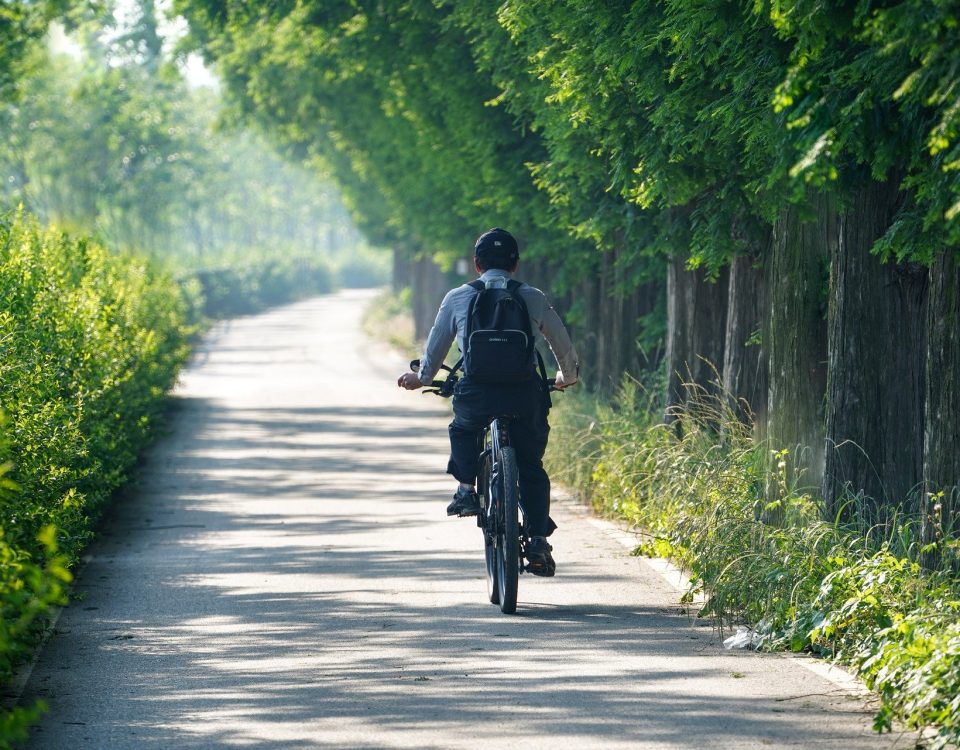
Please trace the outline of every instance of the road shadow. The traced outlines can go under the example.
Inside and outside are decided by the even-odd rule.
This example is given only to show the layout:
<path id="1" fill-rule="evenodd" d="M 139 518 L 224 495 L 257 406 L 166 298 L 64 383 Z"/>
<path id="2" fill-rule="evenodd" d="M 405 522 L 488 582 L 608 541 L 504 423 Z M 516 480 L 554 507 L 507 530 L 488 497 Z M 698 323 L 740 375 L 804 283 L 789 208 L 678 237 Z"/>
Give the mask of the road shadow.
<path id="1" fill-rule="evenodd" d="M 731 673 L 726 662 L 699 658 L 720 651 L 710 629 L 695 628 L 676 610 L 638 597 L 631 604 L 606 604 L 605 593 L 635 584 L 634 569 L 617 573 L 602 559 L 587 561 L 552 581 L 524 579 L 519 615 L 509 618 L 485 601 L 480 539 L 468 550 L 436 528 L 449 484 L 442 474 L 444 436 L 435 434 L 441 410 L 390 411 L 375 406 L 230 409 L 214 400 L 180 399 L 170 434 L 144 462 L 139 494 L 115 508 L 76 583 L 76 602 L 67 609 L 23 700 L 46 699 L 54 710 L 31 735 L 30 748 L 392 747 L 496 746 L 505 735 L 538 747 L 563 738 L 581 746 L 730 747 L 800 744 L 805 747 L 859 747 L 822 717 L 823 702 L 776 703 L 762 694 L 693 694 L 690 687 Z M 566 586 L 570 601 L 557 605 L 539 586 Z"/>

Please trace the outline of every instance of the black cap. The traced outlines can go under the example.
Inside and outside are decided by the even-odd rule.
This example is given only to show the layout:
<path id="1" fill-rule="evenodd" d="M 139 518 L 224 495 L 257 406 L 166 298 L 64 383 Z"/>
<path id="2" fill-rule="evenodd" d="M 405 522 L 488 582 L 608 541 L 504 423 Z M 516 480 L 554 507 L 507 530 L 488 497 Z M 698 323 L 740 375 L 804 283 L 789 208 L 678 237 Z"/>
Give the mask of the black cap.
<path id="1" fill-rule="evenodd" d="M 506 230 L 499 228 L 493 228 L 482 234 L 475 243 L 475 256 L 486 259 L 506 261 L 512 266 L 519 260 L 519 252 L 517 240 Z"/>

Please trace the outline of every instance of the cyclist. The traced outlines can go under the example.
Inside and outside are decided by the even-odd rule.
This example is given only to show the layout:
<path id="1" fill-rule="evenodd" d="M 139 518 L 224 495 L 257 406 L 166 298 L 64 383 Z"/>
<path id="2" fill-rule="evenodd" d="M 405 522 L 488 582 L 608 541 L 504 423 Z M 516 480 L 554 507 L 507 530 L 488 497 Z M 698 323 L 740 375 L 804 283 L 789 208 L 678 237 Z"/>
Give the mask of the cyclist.
<path id="1" fill-rule="evenodd" d="M 452 453 L 446 470 L 461 483 L 446 511 L 449 516 L 476 516 L 481 510 L 476 488 L 483 431 L 493 416 L 507 413 L 515 417 L 511 423 L 511 442 L 516 451 L 521 500 L 531 539 L 527 552 L 528 568 L 533 574 L 551 576 L 556 569 L 547 538 L 556 527 L 550 516 L 550 480 L 542 464 L 549 431 L 547 414 L 551 404 L 546 385 L 532 368 L 529 380 L 511 383 L 472 383 L 468 374 L 457 383 L 453 399 L 454 418 L 448 427 Z M 467 314 L 472 297 L 480 292 L 466 284 L 447 292 L 427 340 L 418 373 L 406 372 L 398 380 L 399 387 L 415 391 L 434 379 L 455 337 L 461 352 L 466 351 L 463 340 Z M 526 304 L 534 338 L 541 336 L 547 341 L 558 365 L 556 389 L 565 389 L 577 381 L 579 367 L 576 353 L 562 321 L 539 289 L 522 283 L 517 292 Z M 517 240 L 506 230 L 494 227 L 477 238 L 474 249 L 475 268 L 485 286 L 505 288 L 520 263 Z"/>

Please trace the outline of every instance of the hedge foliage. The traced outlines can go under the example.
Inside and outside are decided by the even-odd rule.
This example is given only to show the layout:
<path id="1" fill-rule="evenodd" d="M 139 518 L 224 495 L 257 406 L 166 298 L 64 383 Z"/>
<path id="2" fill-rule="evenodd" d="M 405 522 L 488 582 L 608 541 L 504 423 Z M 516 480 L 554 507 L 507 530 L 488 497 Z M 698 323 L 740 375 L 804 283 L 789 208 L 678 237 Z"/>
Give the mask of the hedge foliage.
<path id="1" fill-rule="evenodd" d="M 194 276 L 198 283 L 205 316 L 216 319 L 255 313 L 269 307 L 332 291 L 335 279 L 329 262 L 323 256 L 277 256 L 255 259 L 223 267 L 198 271 Z"/>
<path id="2" fill-rule="evenodd" d="M 0 411 L 5 414 L 0 455 L 0 679 L 8 679 L 35 646 L 51 606 L 64 603 L 68 571 L 92 533 L 92 525 L 112 493 L 124 481 L 155 429 L 162 402 L 188 352 L 189 307 L 183 287 L 154 263 L 133 256 L 112 254 L 100 245 L 40 228 L 35 220 L 20 212 L 0 217 Z M 21 735 L 34 709 L 18 709 L 0 719 L 0 745 L 8 744 Z"/>

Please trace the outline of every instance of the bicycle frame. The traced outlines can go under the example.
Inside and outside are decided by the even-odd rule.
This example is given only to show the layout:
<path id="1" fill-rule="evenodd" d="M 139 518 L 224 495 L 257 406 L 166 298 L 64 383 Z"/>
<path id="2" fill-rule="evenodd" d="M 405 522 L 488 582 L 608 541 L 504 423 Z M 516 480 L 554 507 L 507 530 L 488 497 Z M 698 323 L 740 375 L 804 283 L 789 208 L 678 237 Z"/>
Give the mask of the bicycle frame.
<path id="1" fill-rule="evenodd" d="M 483 458 L 490 454 L 494 472 L 495 471 L 504 447 L 510 446 L 509 429 L 511 416 L 502 415 L 493 418 L 485 429 L 482 443 L 483 447 L 481 454 L 480 466 L 483 467 Z M 484 511 L 488 510 L 484 504 L 486 499 L 482 485 L 483 480 L 482 476 L 478 476 L 478 492 L 481 498 L 481 506 L 484 507 Z M 478 526 L 483 528 L 482 516 L 478 516 Z"/>
<path id="2" fill-rule="evenodd" d="M 516 454 L 510 440 L 510 426 L 513 416 L 502 414 L 493 417 L 485 429 L 480 457 L 480 468 L 477 479 L 481 510 L 477 517 L 477 524 L 484 536 L 489 600 L 498 605 L 504 613 L 510 614 L 516 611 L 519 575 L 526 571 L 525 559 L 530 540 L 519 497 L 519 476 Z M 443 367 L 449 374 L 445 381 L 433 381 L 430 390 L 424 391 L 444 397 L 452 397 L 459 364 L 453 368 Z M 410 370 L 417 371 L 420 361 L 414 360 Z M 556 390 L 552 380 L 546 380 L 549 390 Z"/>

